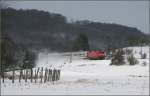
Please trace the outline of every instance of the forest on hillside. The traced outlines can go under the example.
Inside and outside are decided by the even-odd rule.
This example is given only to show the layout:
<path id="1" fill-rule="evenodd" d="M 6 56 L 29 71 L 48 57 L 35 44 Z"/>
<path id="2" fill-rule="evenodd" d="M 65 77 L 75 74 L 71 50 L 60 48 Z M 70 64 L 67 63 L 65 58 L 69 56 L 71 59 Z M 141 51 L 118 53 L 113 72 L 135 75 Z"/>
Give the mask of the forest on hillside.
<path id="1" fill-rule="evenodd" d="M 142 32 L 136 28 L 121 25 L 117 24 L 111 24 L 96 22 L 94 22 L 86 20 L 80 21 L 68 22 L 66 17 L 61 15 L 62 14 L 57 14 L 39 10 L 24 10 L 22 9 L 18 10 L 11 8 L 5 8 L 1 10 L 1 15 L 2 33 L 8 35 L 15 43 L 20 44 L 29 48 L 38 50 L 42 49 L 46 49 L 54 51 L 71 51 L 100 49 L 115 48 L 124 47 L 133 45 L 137 45 L 137 43 L 131 41 L 142 40 L 147 43 L 149 36 L 146 35 Z"/>
<path id="2" fill-rule="evenodd" d="M 115 48 L 119 48 L 123 47 L 139 45 L 144 44 L 148 44 L 149 40 L 149 36 L 145 34 L 136 28 L 130 27 L 125 26 L 117 24 L 111 24 L 96 22 L 94 22 L 86 20 L 80 21 L 68 22 L 66 17 L 59 14 L 51 13 L 43 11 L 35 10 L 36 9 L 30 10 L 21 10 L 23 9 L 18 10 L 11 8 L 3 8 L 5 9 L 1 9 L 1 22 L 0 20 L 1 26 L 0 46 L 1 50 L 1 65 L 0 65 L 2 76 L 4 71 L 15 69 L 33 68 L 35 66 L 35 62 L 37 57 L 37 51 L 45 50 L 62 52 L 67 51 L 77 51 L 84 50 L 82 51 L 91 50 L 101 50 Z"/>

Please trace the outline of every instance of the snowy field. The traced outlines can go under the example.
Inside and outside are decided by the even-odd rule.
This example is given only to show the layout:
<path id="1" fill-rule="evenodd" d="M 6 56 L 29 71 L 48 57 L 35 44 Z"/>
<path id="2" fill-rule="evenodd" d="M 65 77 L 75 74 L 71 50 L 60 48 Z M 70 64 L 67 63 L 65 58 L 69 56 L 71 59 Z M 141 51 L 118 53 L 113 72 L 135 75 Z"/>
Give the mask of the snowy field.
<path id="1" fill-rule="evenodd" d="M 50 82 L 44 83 L 40 83 L 20 82 L 22 83 L 17 82 L 13 84 L 10 80 L 6 80 L 5 84 L 1 82 L 1 94 L 4 95 L 149 95 L 149 62 L 148 58 L 149 54 L 148 55 L 149 51 L 148 47 L 143 47 L 143 53 L 147 53 L 147 58 L 145 59 L 140 59 L 140 57 L 139 53 L 142 49 L 139 47 L 130 47 L 130 49 L 133 49 L 134 54 L 137 59 L 138 57 L 139 63 L 139 64 L 132 66 L 125 64 L 127 65 L 119 66 L 110 66 L 111 60 L 89 60 L 85 59 L 84 55 L 80 55 L 86 53 L 84 52 L 73 52 L 71 57 L 70 53 L 49 53 L 45 52 L 39 53 L 39 56 L 37 62 L 37 66 L 35 67 L 46 67 L 59 68 L 62 70 L 61 73 L 61 77 L 59 81 L 57 81 L 53 84 Z M 143 62 L 146 62 L 147 65 L 145 66 L 142 65 Z"/>

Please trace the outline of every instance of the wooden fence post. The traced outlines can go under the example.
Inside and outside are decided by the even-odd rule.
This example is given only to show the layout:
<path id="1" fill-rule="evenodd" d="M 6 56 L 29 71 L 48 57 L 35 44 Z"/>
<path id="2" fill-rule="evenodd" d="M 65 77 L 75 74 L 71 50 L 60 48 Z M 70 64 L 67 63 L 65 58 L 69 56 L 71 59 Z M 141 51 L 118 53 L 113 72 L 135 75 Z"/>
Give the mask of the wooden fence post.
<path id="1" fill-rule="evenodd" d="M 14 78 L 15 70 L 13 69 L 12 79 L 12 83 L 14 83 Z"/>
<path id="2" fill-rule="evenodd" d="M 25 79 L 25 68 L 23 71 L 23 79 Z"/>
<path id="3" fill-rule="evenodd" d="M 3 84 L 5 80 L 5 74 L 6 73 L 2 72 Z"/>
<path id="4" fill-rule="evenodd" d="M 33 76 L 33 72 L 32 68 L 30 69 L 31 73 L 31 77 L 30 75 L 31 82 L 32 84 Z"/>
<path id="5" fill-rule="evenodd" d="M 36 79 L 38 78 L 39 68 L 38 67 L 37 72 L 35 68 L 35 82 L 36 84 Z"/>
<path id="6" fill-rule="evenodd" d="M 54 81 L 56 80 L 56 72 L 54 68 L 52 75 L 52 80 L 54 85 Z"/>
<path id="7" fill-rule="evenodd" d="M 54 71 L 55 75 L 54 73 L 55 77 L 54 75 L 54 81 L 58 80 L 57 79 L 57 70 L 55 69 Z"/>
<path id="8" fill-rule="evenodd" d="M 36 68 L 35 71 L 35 79 L 34 77 L 35 80 L 35 84 L 36 82 Z"/>
<path id="9" fill-rule="evenodd" d="M 42 66 L 41 73 L 41 82 L 42 84 L 43 74 L 43 68 Z"/>
<path id="10" fill-rule="evenodd" d="M 58 69 L 58 80 L 60 80 L 60 69 Z"/>
<path id="11" fill-rule="evenodd" d="M 44 84 L 47 80 L 47 67 L 45 70 L 44 82 Z"/>
<path id="12" fill-rule="evenodd" d="M 56 70 L 56 78 L 55 76 L 57 82 L 58 78 L 58 70 Z"/>
<path id="13" fill-rule="evenodd" d="M 23 77 L 23 73 L 22 68 L 20 71 L 19 82 L 21 81 L 21 77 Z"/>
<path id="14" fill-rule="evenodd" d="M 25 82 L 27 82 L 28 72 L 27 68 L 26 70 L 25 74 L 26 72 L 25 77 Z"/>
<path id="15" fill-rule="evenodd" d="M 53 70 L 49 69 L 48 76 L 48 81 L 52 81 L 52 71 Z"/>

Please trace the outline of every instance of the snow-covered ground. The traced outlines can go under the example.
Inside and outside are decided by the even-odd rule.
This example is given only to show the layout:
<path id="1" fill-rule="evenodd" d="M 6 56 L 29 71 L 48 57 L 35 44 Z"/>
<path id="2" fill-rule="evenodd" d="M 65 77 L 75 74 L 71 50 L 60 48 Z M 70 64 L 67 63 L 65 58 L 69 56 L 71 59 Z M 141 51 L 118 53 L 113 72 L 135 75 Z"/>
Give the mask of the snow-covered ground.
<path id="1" fill-rule="evenodd" d="M 54 84 L 50 82 L 44 83 L 31 83 L 28 81 L 27 83 L 21 82 L 23 83 L 18 83 L 18 80 L 16 83 L 12 84 L 10 80 L 6 80 L 5 84 L 1 83 L 1 90 L 3 95 L 17 95 L 21 94 L 28 95 L 77 95 L 149 95 L 149 59 L 148 61 L 149 52 L 148 47 L 144 47 L 142 48 L 143 52 L 147 54 L 147 58 L 145 59 L 140 59 L 139 51 L 140 52 L 141 51 L 141 47 L 131 47 L 128 49 L 133 49 L 135 57 L 139 59 L 139 64 L 132 66 L 127 65 L 119 66 L 110 66 L 111 61 L 109 60 L 89 60 L 84 58 L 84 56 L 85 52 L 73 52 L 71 57 L 70 53 L 48 53 L 48 54 L 45 52 L 39 53 L 39 58 L 37 61 L 37 66 L 35 67 L 45 67 L 60 68 L 61 70 L 61 78 L 60 80 L 55 82 Z M 147 65 L 145 66 L 142 65 L 143 62 L 146 62 Z"/>

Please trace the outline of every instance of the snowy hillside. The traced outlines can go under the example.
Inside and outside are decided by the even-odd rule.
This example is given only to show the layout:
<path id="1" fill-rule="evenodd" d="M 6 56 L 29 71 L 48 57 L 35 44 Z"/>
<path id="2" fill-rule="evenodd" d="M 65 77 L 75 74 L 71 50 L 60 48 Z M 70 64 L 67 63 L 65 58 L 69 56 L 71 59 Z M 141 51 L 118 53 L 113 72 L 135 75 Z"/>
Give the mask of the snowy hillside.
<path id="1" fill-rule="evenodd" d="M 2 94 L 9 95 L 15 94 L 20 95 L 18 94 L 33 95 L 38 95 L 43 94 L 41 95 L 53 94 L 74 95 L 89 95 L 91 94 L 100 95 L 148 95 L 149 93 L 149 58 L 149 50 L 147 46 L 142 48 L 142 52 L 147 54 L 147 58 L 145 59 L 139 59 L 141 58 L 139 54 L 141 50 L 141 47 L 130 47 L 127 49 L 132 49 L 134 53 L 134 56 L 138 59 L 139 63 L 139 64 L 132 66 L 125 64 L 127 65 L 119 66 L 110 66 L 111 60 L 91 60 L 85 59 L 86 52 L 61 53 L 49 53 L 45 52 L 39 53 L 39 56 L 37 62 L 37 66 L 35 67 L 46 67 L 57 68 L 61 69 L 61 79 L 53 84 L 49 82 L 44 84 L 36 83 L 36 84 L 28 82 L 29 83 L 23 83 L 19 84 L 19 83 L 12 84 L 9 80 L 5 83 L 1 85 L 2 89 Z M 146 62 L 146 66 L 141 65 L 144 62 Z"/>

